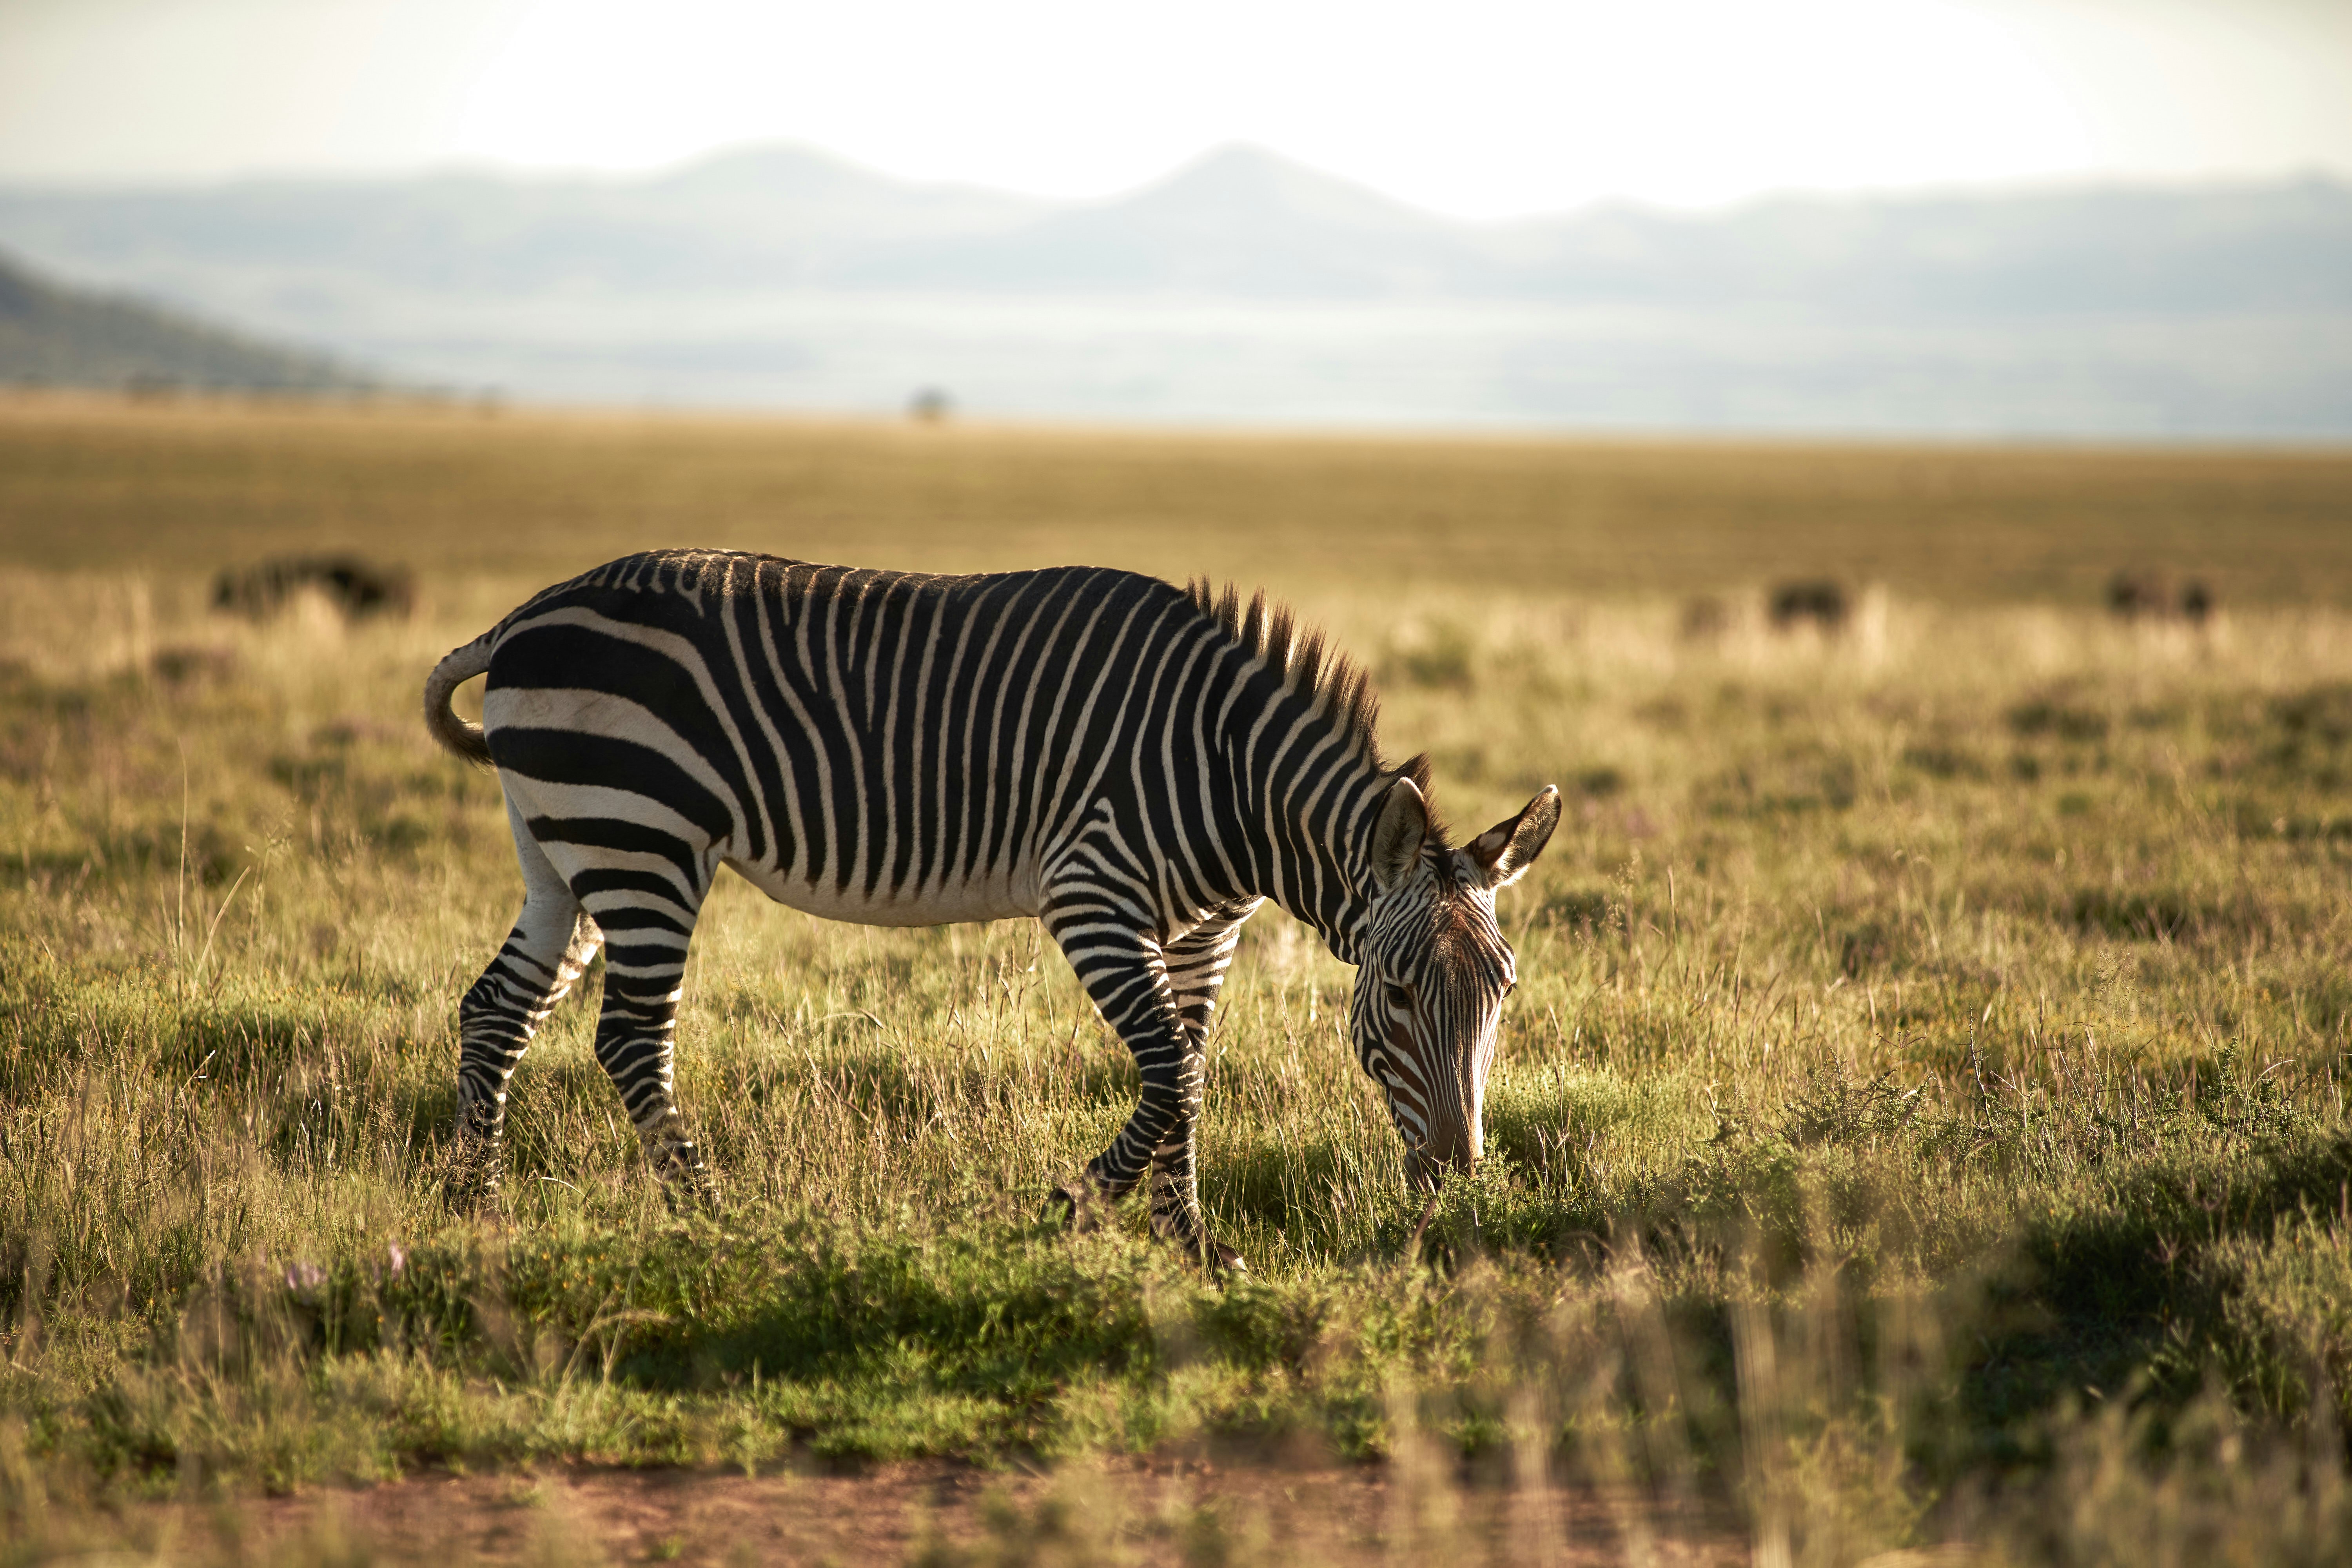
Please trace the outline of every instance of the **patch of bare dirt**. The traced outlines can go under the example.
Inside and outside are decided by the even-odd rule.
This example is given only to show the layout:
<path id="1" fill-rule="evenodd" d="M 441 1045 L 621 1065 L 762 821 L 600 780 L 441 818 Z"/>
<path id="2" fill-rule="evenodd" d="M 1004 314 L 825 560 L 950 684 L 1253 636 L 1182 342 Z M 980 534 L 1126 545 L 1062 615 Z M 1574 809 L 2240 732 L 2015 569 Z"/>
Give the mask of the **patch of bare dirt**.
<path id="1" fill-rule="evenodd" d="M 198 1559 L 226 1552 L 244 1561 L 433 1563 L 935 1564 L 1066 1563 L 1378 1563 L 1411 1558 L 1465 1563 L 1614 1564 L 1643 1560 L 1669 1568 L 1747 1563 L 1748 1544 L 1726 1521 L 1692 1510 L 1667 1512 L 1587 1489 L 1480 1488 L 1376 1468 L 1234 1467 L 1188 1460 L 1126 1462 L 1037 1474 L 986 1471 L 941 1462 L 880 1466 L 852 1474 L 626 1470 L 572 1466 L 488 1476 L 428 1475 L 364 1489 L 317 1491 L 191 1521 L 180 1542 Z"/>

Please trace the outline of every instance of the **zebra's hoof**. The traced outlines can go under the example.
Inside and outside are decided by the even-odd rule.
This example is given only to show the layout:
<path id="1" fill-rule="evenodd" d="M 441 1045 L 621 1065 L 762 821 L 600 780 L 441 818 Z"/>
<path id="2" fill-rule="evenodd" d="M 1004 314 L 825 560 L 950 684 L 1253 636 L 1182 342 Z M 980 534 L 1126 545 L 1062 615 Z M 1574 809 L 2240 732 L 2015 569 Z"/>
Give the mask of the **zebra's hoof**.
<path id="1" fill-rule="evenodd" d="M 499 1205 L 501 1186 L 495 1174 L 460 1170 L 453 1173 L 444 1181 L 442 1191 L 443 1205 L 452 1215 L 461 1218 L 478 1217 L 494 1212 Z"/>
<path id="2" fill-rule="evenodd" d="M 1183 1251 L 1191 1257 L 1210 1278 L 1222 1279 L 1248 1275 L 1249 1269 L 1244 1259 L 1237 1250 L 1210 1237 L 1202 1237 L 1179 1243 Z"/>
<path id="3" fill-rule="evenodd" d="M 1099 1227 L 1101 1205 L 1099 1195 L 1082 1184 L 1059 1184 L 1050 1190 L 1040 1215 L 1041 1221 L 1058 1225 L 1075 1234 L 1090 1232 Z"/>
<path id="4" fill-rule="evenodd" d="M 707 1169 L 698 1167 L 691 1171 L 665 1175 L 661 1188 L 666 1205 L 673 1217 L 683 1218 L 697 1216 L 718 1217 L 723 1213 L 724 1205 L 718 1184 Z"/>
<path id="5" fill-rule="evenodd" d="M 466 1140 L 452 1152 L 442 1184 L 442 1199 L 446 1211 L 458 1217 L 472 1217 L 495 1210 L 500 1198 L 500 1174 L 497 1150 Z"/>

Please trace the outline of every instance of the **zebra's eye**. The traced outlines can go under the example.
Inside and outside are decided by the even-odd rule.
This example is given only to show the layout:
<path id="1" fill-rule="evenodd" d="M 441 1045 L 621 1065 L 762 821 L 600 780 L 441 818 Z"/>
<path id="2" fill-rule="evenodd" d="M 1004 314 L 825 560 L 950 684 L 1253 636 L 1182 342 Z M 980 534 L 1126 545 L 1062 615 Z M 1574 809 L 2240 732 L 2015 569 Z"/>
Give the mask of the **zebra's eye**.
<path id="1" fill-rule="evenodd" d="M 1401 1011 L 1410 1011 L 1412 1001 L 1411 993 L 1405 986 L 1392 983 L 1383 983 L 1384 998 L 1391 1008 Z"/>

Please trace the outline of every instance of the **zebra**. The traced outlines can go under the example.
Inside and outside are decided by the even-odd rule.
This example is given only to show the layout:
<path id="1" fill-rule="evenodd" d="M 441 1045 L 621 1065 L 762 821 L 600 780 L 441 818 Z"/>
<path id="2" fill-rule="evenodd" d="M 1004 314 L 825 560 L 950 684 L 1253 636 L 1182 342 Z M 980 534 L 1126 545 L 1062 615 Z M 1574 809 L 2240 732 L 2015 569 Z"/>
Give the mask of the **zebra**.
<path id="1" fill-rule="evenodd" d="M 606 969 L 593 1045 L 666 1190 L 680 1200 L 715 1201 L 715 1187 L 673 1095 L 676 1022 L 688 941 L 719 867 L 729 866 L 776 900 L 818 916 L 874 925 L 921 925 L 1029 916 L 1040 920 L 1140 1069 L 1139 1100 L 1112 1145 L 1048 1196 L 1048 1212 L 1082 1226 L 1147 1179 L 1151 1229 L 1217 1268 L 1244 1266 L 1204 1225 L 1194 1154 L 1211 1019 L 1244 920 L 1271 899 L 1359 970 L 1347 1023 L 1360 1064 L 1381 1088 L 1418 1188 L 1482 1155 L 1482 1099 L 1516 960 L 1496 921 L 1496 892 L 1528 868 L 1558 825 L 1559 792 L 1548 785 L 1516 814 L 1457 847 L 1432 807 L 1427 754 L 1393 765 L 1380 754 L 1369 676 L 1265 597 L 1089 566 L 961 576 L 857 569 L 729 551 L 633 554 L 544 590 L 438 664 L 424 689 L 427 728 L 447 751 L 497 770 L 526 889 L 508 941 L 461 1001 L 454 1201 L 494 1199 L 509 1082 L 535 1032 L 603 944 Z M 487 674 L 479 726 L 452 712 L 456 688 Z"/>

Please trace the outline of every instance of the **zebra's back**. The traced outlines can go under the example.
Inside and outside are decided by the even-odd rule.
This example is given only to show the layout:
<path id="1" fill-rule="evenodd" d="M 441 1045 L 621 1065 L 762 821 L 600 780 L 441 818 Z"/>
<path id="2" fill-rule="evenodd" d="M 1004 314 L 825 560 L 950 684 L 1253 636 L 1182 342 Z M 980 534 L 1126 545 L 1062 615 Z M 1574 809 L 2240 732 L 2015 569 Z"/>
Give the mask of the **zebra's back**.
<path id="1" fill-rule="evenodd" d="M 1143 733 L 1196 728 L 1168 725 L 1166 679 L 1181 650 L 1223 644 L 1224 635 L 1180 589 L 1139 574 L 1087 567 L 952 577 L 824 566 L 766 556 L 698 552 L 641 555 L 615 562 L 538 595 L 493 632 L 484 711 L 486 742 L 536 840 L 572 875 L 698 898 L 718 861 L 730 863 L 778 900 L 816 914 L 872 923 L 915 924 L 1037 913 L 1040 867 L 1100 789 L 1126 773 Z"/>

